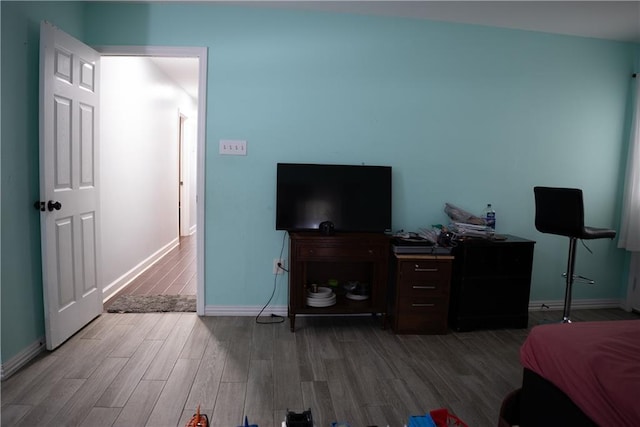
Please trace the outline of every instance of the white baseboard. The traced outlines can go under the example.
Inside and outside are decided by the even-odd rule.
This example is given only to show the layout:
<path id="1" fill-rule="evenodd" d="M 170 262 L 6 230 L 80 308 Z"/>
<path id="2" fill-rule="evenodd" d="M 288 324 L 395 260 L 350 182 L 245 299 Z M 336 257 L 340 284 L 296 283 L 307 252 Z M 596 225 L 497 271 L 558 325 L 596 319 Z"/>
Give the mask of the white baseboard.
<path id="1" fill-rule="evenodd" d="M 209 305 L 205 307 L 204 316 L 257 316 L 262 308 L 262 306 L 215 306 Z M 260 316 L 273 314 L 281 316 L 287 316 L 287 306 L 270 306 L 265 308 Z"/>
<path id="2" fill-rule="evenodd" d="M 179 245 L 179 238 L 176 238 L 164 246 L 130 270 L 108 285 L 103 288 L 103 301 L 107 301 L 111 298 L 132 281 L 158 261 L 173 249 Z"/>
<path id="3" fill-rule="evenodd" d="M 624 300 L 620 299 L 578 299 L 571 302 L 571 309 L 593 309 L 616 308 L 624 309 Z M 529 311 L 554 310 L 564 310 L 564 300 L 538 300 L 536 301 L 530 301 L 529 306 Z"/>
<path id="4" fill-rule="evenodd" d="M 205 307 L 204 316 L 256 316 L 263 307 L 258 306 L 221 306 L 207 305 Z M 618 308 L 624 309 L 624 301 L 620 299 L 582 299 L 572 301 L 571 309 L 595 309 Z M 564 300 L 538 300 L 529 302 L 529 311 L 554 310 L 563 310 L 564 306 Z M 273 314 L 283 316 L 287 315 L 287 306 L 272 306 L 265 309 L 261 315 L 269 315 Z"/>
<path id="5" fill-rule="evenodd" d="M 190 227 L 189 231 L 189 235 L 192 235 L 196 233 L 197 229 L 197 225 L 193 225 L 195 226 Z"/>
<path id="6" fill-rule="evenodd" d="M 31 344 L 9 360 L 1 365 L 0 372 L 0 381 L 3 381 L 8 378 L 38 355 L 45 350 L 45 337 L 41 336 L 38 340 Z"/>

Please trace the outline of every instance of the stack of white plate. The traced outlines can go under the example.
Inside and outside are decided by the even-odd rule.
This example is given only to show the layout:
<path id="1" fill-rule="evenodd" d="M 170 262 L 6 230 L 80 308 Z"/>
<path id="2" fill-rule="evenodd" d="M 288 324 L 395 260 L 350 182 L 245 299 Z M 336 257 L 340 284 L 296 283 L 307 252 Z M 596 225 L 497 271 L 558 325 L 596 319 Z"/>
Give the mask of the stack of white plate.
<path id="1" fill-rule="evenodd" d="M 308 306 L 313 307 L 326 307 L 334 305 L 336 302 L 336 296 L 330 288 L 326 287 L 318 287 L 316 291 L 309 290 L 307 293 L 307 297 L 306 301 Z"/>

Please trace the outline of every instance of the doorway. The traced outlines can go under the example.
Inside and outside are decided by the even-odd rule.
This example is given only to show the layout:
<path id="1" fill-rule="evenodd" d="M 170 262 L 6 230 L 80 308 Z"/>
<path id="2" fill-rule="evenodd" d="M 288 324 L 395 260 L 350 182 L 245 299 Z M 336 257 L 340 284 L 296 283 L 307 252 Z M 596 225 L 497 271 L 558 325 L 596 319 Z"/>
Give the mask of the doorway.
<path id="1" fill-rule="evenodd" d="M 204 151 L 204 130 L 206 82 L 206 48 L 106 47 L 99 49 L 103 59 L 103 72 L 109 57 L 122 57 L 145 62 L 149 70 L 154 68 L 166 78 L 152 76 L 145 85 L 151 99 L 149 106 L 142 102 L 130 118 L 139 127 L 143 121 L 158 119 L 172 113 L 173 119 L 165 121 L 173 126 L 170 131 L 159 121 L 144 136 L 139 130 L 129 131 L 123 126 L 112 126 L 102 132 L 116 132 L 115 138 L 127 138 L 136 144 L 124 144 L 113 163 L 117 170 L 111 172 L 120 182 L 111 184 L 111 198 L 107 187 L 104 201 L 120 200 L 119 214 L 113 208 L 103 234 L 111 239 L 111 243 L 119 242 L 122 249 L 111 248 L 111 258 L 104 256 L 106 264 L 122 262 L 127 255 L 121 252 L 135 250 L 136 234 L 144 235 L 146 240 L 140 246 L 137 259 L 141 258 L 140 251 L 146 250 L 149 256 L 116 278 L 133 292 L 149 292 L 160 294 L 191 292 L 197 296 L 196 309 L 199 315 L 204 315 L 204 183 L 203 175 Z M 190 106 L 177 108 L 169 106 L 173 84 L 179 79 L 163 69 L 163 63 L 171 64 L 173 57 L 177 61 L 190 58 L 196 69 L 195 99 L 192 111 Z M 121 85 L 131 84 L 130 90 L 140 90 L 140 79 L 129 71 L 120 69 Z M 113 97 L 105 96 L 102 111 L 114 108 L 125 108 L 126 100 L 119 98 L 115 107 L 109 107 L 109 102 L 114 102 Z M 111 298 L 124 292 L 124 286 L 104 290 Z M 170 186 L 173 190 L 149 191 L 154 184 Z M 154 169 L 149 176 L 139 172 L 144 166 Z M 173 137 L 173 149 L 166 149 L 167 137 Z M 115 281 L 112 276 L 104 280 L 106 288 Z M 147 115 L 151 105 L 159 106 L 159 110 Z M 134 146 L 139 143 L 148 147 L 138 150 Z M 191 165 L 184 168 L 185 160 L 191 158 Z M 194 142 L 188 143 L 189 132 Z M 112 234 L 109 227 L 120 231 Z M 110 213 L 107 205 L 104 216 Z M 138 173 L 126 174 L 133 169 Z"/>

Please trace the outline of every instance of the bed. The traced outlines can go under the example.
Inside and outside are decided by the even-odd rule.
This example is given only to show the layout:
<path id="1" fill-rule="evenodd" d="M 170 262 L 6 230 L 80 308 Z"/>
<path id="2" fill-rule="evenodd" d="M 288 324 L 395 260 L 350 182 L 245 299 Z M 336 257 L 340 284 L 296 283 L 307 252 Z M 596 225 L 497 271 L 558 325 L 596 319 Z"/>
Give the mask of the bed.
<path id="1" fill-rule="evenodd" d="M 540 325 L 533 328 L 520 350 L 520 360 L 523 367 L 522 387 L 505 398 L 501 409 L 500 426 L 519 425 L 523 427 L 554 426 L 640 426 L 640 320 L 611 321 Z"/>

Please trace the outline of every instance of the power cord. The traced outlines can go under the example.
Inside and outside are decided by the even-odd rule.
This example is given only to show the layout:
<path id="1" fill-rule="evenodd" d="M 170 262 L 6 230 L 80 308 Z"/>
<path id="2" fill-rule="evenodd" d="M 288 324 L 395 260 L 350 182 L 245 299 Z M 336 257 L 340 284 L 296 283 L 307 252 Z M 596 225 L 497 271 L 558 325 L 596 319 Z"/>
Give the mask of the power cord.
<path id="1" fill-rule="evenodd" d="M 270 303 L 275 293 L 276 289 L 278 274 L 274 274 L 274 280 L 272 292 L 266 304 L 262 308 L 256 317 L 254 321 L 258 324 L 267 324 L 284 323 L 285 317 L 272 313 L 270 317 L 278 320 L 271 321 L 262 321 L 259 319 L 261 315 L 266 308 Z M 286 230 L 283 234 L 283 238 L 281 248 L 279 259 L 282 259 L 282 255 L 284 250 L 285 240 L 287 234 Z M 283 267 L 279 261 L 277 264 L 278 268 L 288 273 L 289 271 Z"/>
<path id="2" fill-rule="evenodd" d="M 289 270 L 284 267 L 281 262 L 278 262 L 277 264 L 278 268 L 282 270 L 287 273 L 289 273 Z"/>

